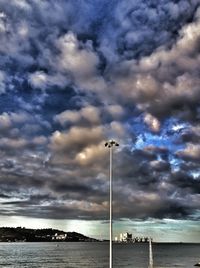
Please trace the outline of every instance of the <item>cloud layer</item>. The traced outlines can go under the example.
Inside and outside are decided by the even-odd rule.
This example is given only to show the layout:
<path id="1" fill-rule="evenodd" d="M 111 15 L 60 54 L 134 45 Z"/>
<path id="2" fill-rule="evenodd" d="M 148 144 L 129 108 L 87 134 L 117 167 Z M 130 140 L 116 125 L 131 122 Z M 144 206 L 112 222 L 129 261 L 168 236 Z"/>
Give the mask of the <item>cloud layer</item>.
<path id="1" fill-rule="evenodd" d="M 102 220 L 108 218 L 109 160 L 109 153 L 104 146 L 106 140 L 114 137 L 121 145 L 114 152 L 114 214 L 117 219 L 127 218 L 134 219 L 199 219 L 200 173 L 198 165 L 200 161 L 199 134 L 200 102 L 200 55 L 199 51 L 200 33 L 200 0 L 160 1 L 123 1 L 113 0 L 108 2 L 103 0 L 65 1 L 14 0 L 9 2 L 0 0 L 0 129 L 0 201 L 2 205 L 1 215 L 16 215 L 40 218 Z"/>

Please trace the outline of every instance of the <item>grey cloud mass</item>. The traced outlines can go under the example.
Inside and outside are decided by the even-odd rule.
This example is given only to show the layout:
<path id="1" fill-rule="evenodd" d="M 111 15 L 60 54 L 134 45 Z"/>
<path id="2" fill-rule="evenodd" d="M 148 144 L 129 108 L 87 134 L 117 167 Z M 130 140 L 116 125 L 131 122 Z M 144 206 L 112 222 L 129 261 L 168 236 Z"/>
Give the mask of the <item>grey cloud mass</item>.
<path id="1" fill-rule="evenodd" d="M 199 182 L 200 170 L 198 164 L 200 160 L 199 134 L 200 104 L 200 0 L 165 1 L 101 0 L 42 0 L 14 0 L 10 1 L 0 0 L 0 187 L 1 215 L 36 217 L 36 218 L 103 220 L 108 218 L 109 154 L 104 145 L 105 141 L 111 138 L 116 139 L 121 145 L 114 152 L 114 214 L 116 219 L 128 218 L 133 219 L 198 219 L 200 195 Z"/>

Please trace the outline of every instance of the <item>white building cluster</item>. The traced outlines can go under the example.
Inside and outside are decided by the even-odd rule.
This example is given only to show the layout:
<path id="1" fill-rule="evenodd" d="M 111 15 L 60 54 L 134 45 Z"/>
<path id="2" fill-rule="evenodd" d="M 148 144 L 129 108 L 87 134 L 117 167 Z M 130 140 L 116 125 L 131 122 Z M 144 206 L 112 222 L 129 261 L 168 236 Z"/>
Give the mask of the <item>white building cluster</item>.
<path id="1" fill-rule="evenodd" d="M 53 237 L 52 235 L 52 240 L 60 241 L 64 241 L 67 237 L 67 234 L 60 234 L 56 233 Z"/>
<path id="2" fill-rule="evenodd" d="M 146 237 L 133 237 L 131 233 L 125 232 L 127 233 L 122 233 L 118 236 L 120 237 L 115 237 L 115 242 L 124 243 L 145 243 L 149 242 L 150 238 L 152 242 L 152 238 Z"/>

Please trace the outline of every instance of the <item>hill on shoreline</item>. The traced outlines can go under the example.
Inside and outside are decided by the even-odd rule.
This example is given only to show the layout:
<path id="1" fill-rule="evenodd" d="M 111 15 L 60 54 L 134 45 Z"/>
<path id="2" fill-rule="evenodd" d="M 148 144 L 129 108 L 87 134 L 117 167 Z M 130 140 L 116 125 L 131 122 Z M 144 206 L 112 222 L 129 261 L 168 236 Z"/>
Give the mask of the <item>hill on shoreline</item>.
<path id="1" fill-rule="evenodd" d="M 22 227 L 0 227 L 0 242 L 93 242 L 98 241 L 98 240 L 91 238 L 79 233 L 75 232 L 66 232 L 59 230 L 50 228 L 44 229 L 30 229 Z"/>

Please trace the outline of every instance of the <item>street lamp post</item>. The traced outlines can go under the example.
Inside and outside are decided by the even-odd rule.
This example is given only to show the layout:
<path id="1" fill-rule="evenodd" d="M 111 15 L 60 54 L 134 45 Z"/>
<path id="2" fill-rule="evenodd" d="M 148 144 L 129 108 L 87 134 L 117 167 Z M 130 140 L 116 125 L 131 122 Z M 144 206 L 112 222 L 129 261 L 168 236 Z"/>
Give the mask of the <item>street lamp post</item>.
<path id="1" fill-rule="evenodd" d="M 148 268 L 153 268 L 153 259 L 152 244 L 152 239 L 150 236 L 149 241 L 149 264 Z"/>
<path id="2" fill-rule="evenodd" d="M 105 143 L 105 147 L 108 147 L 110 151 L 110 170 L 109 174 L 110 178 L 110 220 L 109 237 L 110 242 L 109 245 L 109 268 L 112 268 L 112 259 L 113 261 L 112 254 L 112 240 L 113 236 L 112 219 L 112 159 L 113 147 L 118 146 L 119 146 L 119 144 L 113 140 L 112 140 Z"/>

